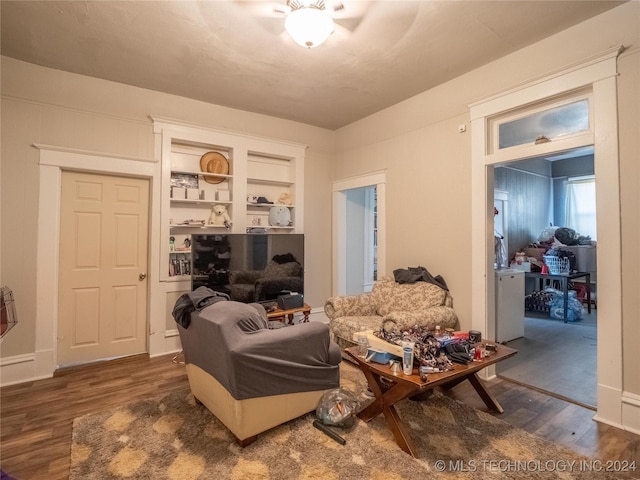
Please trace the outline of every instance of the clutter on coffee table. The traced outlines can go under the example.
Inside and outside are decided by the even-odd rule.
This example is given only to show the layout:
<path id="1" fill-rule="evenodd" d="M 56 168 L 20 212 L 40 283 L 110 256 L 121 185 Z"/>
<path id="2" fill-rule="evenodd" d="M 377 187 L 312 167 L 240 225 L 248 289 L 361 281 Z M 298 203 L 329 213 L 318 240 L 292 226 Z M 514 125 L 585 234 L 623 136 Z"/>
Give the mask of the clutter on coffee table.
<path id="1" fill-rule="evenodd" d="M 401 360 L 403 356 L 403 348 L 408 342 L 414 346 L 414 355 L 415 365 L 427 367 L 433 372 L 444 372 L 452 369 L 454 363 L 465 364 L 474 360 L 475 347 L 478 342 L 475 338 L 470 338 L 469 332 L 448 329 L 444 332 L 434 332 L 425 327 L 415 326 L 412 328 L 395 331 L 371 330 L 365 332 L 368 346 L 367 354 L 365 358 L 366 362 L 385 363 Z M 360 332 L 353 335 L 355 341 Z"/>

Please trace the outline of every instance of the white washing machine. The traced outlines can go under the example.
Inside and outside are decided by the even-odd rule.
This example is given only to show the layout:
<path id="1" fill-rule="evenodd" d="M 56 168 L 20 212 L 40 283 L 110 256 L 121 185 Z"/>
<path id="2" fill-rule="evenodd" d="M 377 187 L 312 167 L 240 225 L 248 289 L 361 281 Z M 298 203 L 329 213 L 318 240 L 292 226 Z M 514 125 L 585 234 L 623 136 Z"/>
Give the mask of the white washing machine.
<path id="1" fill-rule="evenodd" d="M 514 269 L 500 269 L 495 271 L 496 277 L 496 342 L 507 342 L 524 336 L 524 301 L 525 275 L 523 271 Z"/>

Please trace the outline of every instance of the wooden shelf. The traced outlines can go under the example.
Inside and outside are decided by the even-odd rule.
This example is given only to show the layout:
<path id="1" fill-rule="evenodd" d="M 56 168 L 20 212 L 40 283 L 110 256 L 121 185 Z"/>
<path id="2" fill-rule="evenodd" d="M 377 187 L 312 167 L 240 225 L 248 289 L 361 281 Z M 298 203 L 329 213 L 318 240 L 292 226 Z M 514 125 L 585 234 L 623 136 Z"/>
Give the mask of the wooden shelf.
<path id="1" fill-rule="evenodd" d="M 260 184 L 289 187 L 295 184 L 295 182 L 289 181 L 278 180 L 274 180 L 259 178 L 247 178 L 247 183 Z"/>
<path id="2" fill-rule="evenodd" d="M 295 208 L 295 206 L 293 205 L 277 204 L 255 203 L 247 202 L 247 208 L 263 208 L 280 207 Z"/>
<path id="3" fill-rule="evenodd" d="M 224 174 L 208 173 L 200 171 L 175 170 L 171 169 L 171 173 L 192 175 L 196 175 L 204 177 L 214 177 L 230 179 L 234 176 L 230 174 Z"/>
<path id="4" fill-rule="evenodd" d="M 187 281 L 191 281 L 191 276 L 189 275 L 176 275 L 172 276 L 167 276 L 166 281 L 172 282 Z"/>
<path id="5" fill-rule="evenodd" d="M 216 204 L 221 204 L 230 205 L 233 203 L 230 201 L 224 201 L 206 200 L 184 199 L 177 199 L 171 198 L 170 201 L 172 205 L 176 206 L 181 204 L 190 206 L 193 205 L 201 205 L 210 206 Z"/>
<path id="6" fill-rule="evenodd" d="M 183 224 L 170 224 L 169 227 L 171 229 L 178 229 L 182 228 L 187 229 L 225 229 L 227 228 L 223 225 L 213 225 L 207 224 L 203 225 L 195 224 L 197 225 Z"/>

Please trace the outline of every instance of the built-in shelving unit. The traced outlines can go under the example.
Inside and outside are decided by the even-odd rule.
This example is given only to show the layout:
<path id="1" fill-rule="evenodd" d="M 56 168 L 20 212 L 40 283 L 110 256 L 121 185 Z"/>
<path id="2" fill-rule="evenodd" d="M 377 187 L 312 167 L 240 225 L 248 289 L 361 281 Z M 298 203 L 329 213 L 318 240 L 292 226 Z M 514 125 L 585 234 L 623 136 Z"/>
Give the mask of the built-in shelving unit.
<path id="1" fill-rule="evenodd" d="M 303 176 L 305 146 L 297 144 L 253 136 L 242 133 L 206 129 L 202 127 L 176 123 L 170 120 L 152 117 L 157 148 L 161 163 L 161 211 L 160 280 L 170 282 L 190 280 L 190 270 L 184 266 L 190 262 L 191 252 L 185 245 L 190 244 L 191 233 L 244 233 L 254 231 L 267 231 L 271 233 L 304 233 L 302 208 Z M 228 174 L 210 173 L 201 168 L 201 157 L 210 152 L 216 152 L 219 160 L 221 154 L 228 164 Z M 217 205 L 223 205 L 230 219 L 228 226 L 210 224 L 211 210 Z M 273 207 L 278 207 L 278 211 L 271 212 Z"/>

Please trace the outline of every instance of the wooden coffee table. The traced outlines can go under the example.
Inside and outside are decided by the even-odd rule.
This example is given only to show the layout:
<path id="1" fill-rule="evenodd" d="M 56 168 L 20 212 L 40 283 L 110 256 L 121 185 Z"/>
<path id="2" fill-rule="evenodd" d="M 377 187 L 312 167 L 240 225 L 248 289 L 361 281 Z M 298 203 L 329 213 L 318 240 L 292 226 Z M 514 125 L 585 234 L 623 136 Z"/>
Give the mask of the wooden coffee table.
<path id="1" fill-rule="evenodd" d="M 286 310 L 276 309 L 271 312 L 267 313 L 268 320 L 276 320 L 291 324 L 293 323 L 294 315 L 295 313 L 300 312 L 304 315 L 302 322 L 307 323 L 309 320 L 309 318 L 311 307 L 305 303 L 302 307 L 290 309 Z"/>
<path id="2" fill-rule="evenodd" d="M 502 345 L 497 345 L 497 351 L 493 353 L 480 362 L 472 362 L 466 365 L 454 364 L 453 370 L 441 373 L 429 373 L 426 383 L 421 381 L 416 367 L 411 375 L 406 375 L 401 372 L 394 376 L 389 364 L 368 363 L 356 355 L 358 347 L 351 347 L 346 349 L 347 354 L 357 362 L 365 376 L 369 385 L 375 396 L 375 401 L 358 413 L 358 417 L 367 423 L 380 414 L 384 414 L 386 420 L 400 448 L 416 458 L 417 451 L 407 429 L 399 415 L 395 406 L 400 400 L 427 392 L 439 386 L 446 388 L 451 388 L 465 380 L 469 381 L 489 409 L 502 413 L 503 409 L 498 402 L 484 386 L 476 373 L 488 366 L 515 355 L 517 351 Z M 381 379 L 391 380 L 386 383 Z"/>

